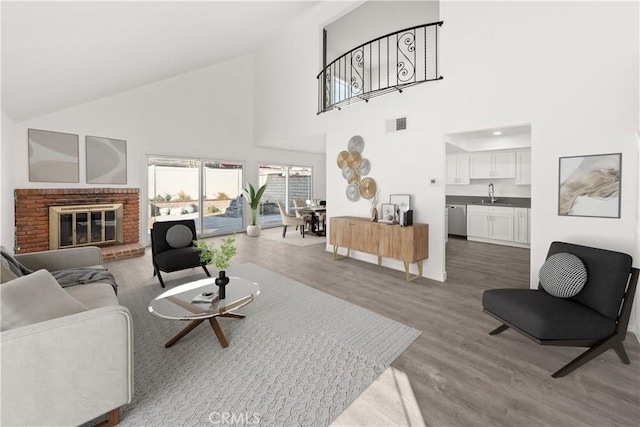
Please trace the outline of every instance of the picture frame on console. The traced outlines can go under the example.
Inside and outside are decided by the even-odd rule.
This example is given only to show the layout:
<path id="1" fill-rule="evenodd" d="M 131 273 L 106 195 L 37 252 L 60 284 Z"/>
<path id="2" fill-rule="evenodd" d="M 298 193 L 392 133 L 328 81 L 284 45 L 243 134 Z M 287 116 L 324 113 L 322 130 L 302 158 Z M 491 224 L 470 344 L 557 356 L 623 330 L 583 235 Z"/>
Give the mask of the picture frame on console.
<path id="1" fill-rule="evenodd" d="M 400 223 L 400 211 L 406 212 L 412 209 L 411 204 L 411 195 L 407 194 L 391 194 L 389 197 L 389 203 L 396 205 L 395 213 L 395 217 L 394 219 L 396 223 Z"/>
<path id="2" fill-rule="evenodd" d="M 396 224 L 396 206 L 397 205 L 393 204 L 381 203 L 380 216 L 378 222 L 388 224 Z"/>

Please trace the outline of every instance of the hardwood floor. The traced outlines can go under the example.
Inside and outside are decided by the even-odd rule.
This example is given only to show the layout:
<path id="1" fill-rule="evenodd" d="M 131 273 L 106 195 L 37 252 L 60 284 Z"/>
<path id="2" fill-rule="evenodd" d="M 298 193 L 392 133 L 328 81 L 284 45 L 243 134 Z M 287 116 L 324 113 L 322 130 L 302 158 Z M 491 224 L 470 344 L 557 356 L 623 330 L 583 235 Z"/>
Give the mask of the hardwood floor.
<path id="1" fill-rule="evenodd" d="M 501 287 L 529 287 L 529 250 L 451 239 L 447 245 L 447 281 L 443 283 L 423 278 L 407 283 L 402 272 L 351 259 L 334 261 L 323 245 L 299 247 L 276 241 L 238 234 L 236 244 L 239 251 L 231 264 L 251 262 L 418 329 L 423 333 L 391 366 L 407 376 L 426 425 L 443 426 L 498 425 L 510 426 L 551 425 L 637 426 L 640 421 L 640 344 L 631 333 L 624 343 L 632 365 L 623 365 L 614 352 L 610 351 L 564 378 L 552 379 L 551 374 L 584 350 L 579 348 L 543 347 L 512 331 L 506 331 L 497 337 L 487 335 L 499 323 L 482 312 L 481 299 L 483 290 Z M 150 253 L 149 249 L 144 257 L 107 263 L 121 285 L 121 289 L 159 283 L 152 276 Z M 374 393 L 376 401 L 369 403 L 379 409 L 387 403 L 384 394 Z M 167 279 L 196 274 L 194 269 L 167 275 Z M 381 419 L 362 419 L 362 425 L 380 425 Z"/>

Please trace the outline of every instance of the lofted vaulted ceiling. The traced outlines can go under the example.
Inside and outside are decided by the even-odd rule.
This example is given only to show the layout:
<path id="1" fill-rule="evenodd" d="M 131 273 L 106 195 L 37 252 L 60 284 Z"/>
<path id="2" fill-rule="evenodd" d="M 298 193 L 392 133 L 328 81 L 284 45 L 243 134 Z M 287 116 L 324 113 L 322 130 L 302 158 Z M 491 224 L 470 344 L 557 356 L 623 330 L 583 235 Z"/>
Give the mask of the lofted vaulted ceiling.
<path id="1" fill-rule="evenodd" d="M 254 51 L 277 34 L 286 23 L 312 8 L 317 1 L 134 1 L 124 2 L 102 1 L 31 2 L 1 1 L 2 111 L 15 121 L 20 122 L 214 64 Z"/>

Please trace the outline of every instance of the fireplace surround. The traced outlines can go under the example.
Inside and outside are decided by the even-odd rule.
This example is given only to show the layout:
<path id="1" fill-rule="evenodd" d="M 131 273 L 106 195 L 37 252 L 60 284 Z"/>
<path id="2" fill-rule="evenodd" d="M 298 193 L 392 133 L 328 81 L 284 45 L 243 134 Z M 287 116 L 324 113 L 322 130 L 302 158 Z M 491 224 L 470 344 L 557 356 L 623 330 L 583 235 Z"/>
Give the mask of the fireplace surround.
<path id="1" fill-rule="evenodd" d="M 77 205 L 49 206 L 49 246 L 50 250 L 90 245 L 123 244 L 123 232 L 122 228 L 123 214 L 122 203 L 117 204 Z"/>
<path id="2" fill-rule="evenodd" d="M 15 253 L 23 253 L 50 250 L 49 225 L 49 208 L 56 206 L 100 205 L 105 204 L 111 205 L 122 204 L 122 237 L 115 242 L 105 242 L 98 244 L 103 250 L 103 257 L 105 261 L 144 255 L 144 246 L 139 243 L 140 228 L 139 221 L 140 196 L 138 188 L 108 188 L 74 188 L 52 189 L 18 189 L 14 190 L 15 206 Z"/>

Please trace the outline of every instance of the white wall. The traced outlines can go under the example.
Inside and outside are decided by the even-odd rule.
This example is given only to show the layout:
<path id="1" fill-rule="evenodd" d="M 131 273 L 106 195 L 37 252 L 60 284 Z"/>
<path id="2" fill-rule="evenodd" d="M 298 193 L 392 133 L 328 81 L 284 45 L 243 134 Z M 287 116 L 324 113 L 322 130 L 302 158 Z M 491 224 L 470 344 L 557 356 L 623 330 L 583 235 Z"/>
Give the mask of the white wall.
<path id="1" fill-rule="evenodd" d="M 327 31 L 327 65 L 337 58 L 357 46 L 384 35 L 407 28 L 428 23 L 439 21 L 439 1 L 405 1 L 395 0 L 393 1 L 367 1 L 350 12 L 325 27 Z"/>
<path id="2" fill-rule="evenodd" d="M 255 130 L 273 140 L 312 133 L 326 134 L 327 198 L 330 216 L 350 214 L 367 216 L 367 202 L 349 203 L 344 194 L 345 183 L 334 161 L 352 135 L 359 134 L 365 138 L 364 154 L 372 163 L 371 176 L 375 178 L 385 200 L 391 192 L 414 194 L 416 221 L 430 223 L 430 256 L 424 275 L 435 278 L 444 276 L 444 186 L 428 187 L 425 180 L 430 177 L 445 178 L 445 154 L 443 138 L 445 134 L 500 126 L 506 123 L 530 123 L 532 128 L 532 201 L 531 285 L 537 286 L 537 274 L 552 240 L 563 240 L 631 253 L 639 266 L 636 217 L 638 186 L 637 130 L 639 113 L 638 100 L 638 3 L 628 2 L 440 2 L 440 17 L 443 22 L 440 50 L 442 81 L 428 83 L 342 109 L 316 116 L 307 95 L 293 97 L 276 89 L 288 85 L 306 90 L 315 97 L 318 91 L 313 78 L 320 69 L 318 42 L 322 27 L 340 12 L 328 7 L 316 9 L 315 13 L 261 51 L 256 58 L 256 67 L 274 79 L 269 86 L 256 86 L 256 107 L 287 105 L 288 113 L 285 121 L 276 114 L 256 115 Z M 623 152 L 622 211 L 620 219 L 558 217 L 557 213 L 558 157 L 608 152 Z M 389 134 L 384 132 L 384 120 L 403 116 L 408 118 L 408 130 Z M 279 74 L 280 58 L 292 51 L 297 53 L 298 72 Z M 615 24 L 600 32 L 603 16 Z M 637 316 L 631 329 L 640 332 Z"/>
<path id="3" fill-rule="evenodd" d="M 75 107 L 36 119 L 16 124 L 15 135 L 16 147 L 24 147 L 27 140 L 27 128 L 34 128 L 80 134 L 80 184 L 32 183 L 28 181 L 27 149 L 16 149 L 14 159 L 17 166 L 15 186 L 21 188 L 96 187 L 100 185 L 86 185 L 84 166 L 84 135 L 93 135 L 127 140 L 128 183 L 124 187 L 140 187 L 142 202 L 148 199 L 146 184 L 147 178 L 146 155 L 195 156 L 224 160 L 244 162 L 245 179 L 254 183 L 258 182 L 258 162 L 313 166 L 316 173 L 314 192 L 320 197 L 325 197 L 324 155 L 253 147 L 253 61 L 251 56 L 244 56 L 218 65 L 205 68 Z M 146 203 L 140 203 L 141 242 L 146 241 Z"/>
<path id="4" fill-rule="evenodd" d="M 14 145 L 15 123 L 2 111 L 1 125 L 2 129 L 0 151 L 0 190 L 1 194 L 0 199 L 0 244 L 6 247 L 12 254 L 15 245 L 14 206 L 14 178 L 16 170 L 14 159 L 14 155 L 15 149 Z"/>

